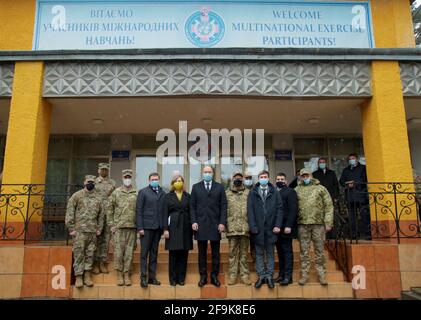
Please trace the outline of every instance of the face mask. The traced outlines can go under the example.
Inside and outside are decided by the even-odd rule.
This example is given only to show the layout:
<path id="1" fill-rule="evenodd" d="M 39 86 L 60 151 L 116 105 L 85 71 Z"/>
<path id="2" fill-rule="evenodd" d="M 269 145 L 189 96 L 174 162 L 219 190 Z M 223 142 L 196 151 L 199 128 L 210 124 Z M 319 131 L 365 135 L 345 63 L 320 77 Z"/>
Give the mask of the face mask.
<path id="1" fill-rule="evenodd" d="M 212 180 L 213 176 L 213 174 L 211 173 L 205 173 L 203 174 L 203 178 L 206 182 L 210 182 Z"/>
<path id="2" fill-rule="evenodd" d="M 238 187 L 242 186 L 243 182 L 242 179 L 235 179 L 233 182 L 234 186 Z"/>
<path id="3" fill-rule="evenodd" d="M 282 188 L 286 185 L 285 182 L 279 181 L 277 182 L 276 183 L 276 184 L 278 188 Z"/>
<path id="4" fill-rule="evenodd" d="M 351 159 L 350 158 L 349 163 L 351 166 L 355 166 L 356 164 L 356 159 Z"/>
<path id="5" fill-rule="evenodd" d="M 304 180 L 303 178 L 303 183 L 306 185 L 310 184 L 311 180 L 311 178 L 305 178 Z"/>
<path id="6" fill-rule="evenodd" d="M 159 181 L 153 180 L 155 181 L 150 181 L 150 186 L 153 188 L 155 188 L 159 187 Z"/>
<path id="7" fill-rule="evenodd" d="M 95 184 L 91 182 L 90 182 L 86 184 L 86 188 L 88 191 L 92 191 L 95 187 Z"/>
<path id="8" fill-rule="evenodd" d="M 320 163 L 319 166 L 320 169 L 322 170 L 326 169 L 326 163 Z"/>
<path id="9" fill-rule="evenodd" d="M 260 180 L 259 178 L 259 184 L 265 186 L 267 185 L 269 181 L 267 181 L 269 180 L 265 178 L 261 178 Z"/>
<path id="10" fill-rule="evenodd" d="M 173 185 L 175 190 L 182 190 L 183 188 L 183 182 L 179 181 L 176 182 L 175 181 Z"/>
<path id="11" fill-rule="evenodd" d="M 247 179 L 244 181 L 244 185 L 248 187 L 252 186 L 253 182 L 251 179 Z"/>
<path id="12" fill-rule="evenodd" d="M 132 179 L 128 178 L 124 179 L 123 178 L 123 182 L 124 186 L 128 187 L 131 186 L 132 182 Z"/>

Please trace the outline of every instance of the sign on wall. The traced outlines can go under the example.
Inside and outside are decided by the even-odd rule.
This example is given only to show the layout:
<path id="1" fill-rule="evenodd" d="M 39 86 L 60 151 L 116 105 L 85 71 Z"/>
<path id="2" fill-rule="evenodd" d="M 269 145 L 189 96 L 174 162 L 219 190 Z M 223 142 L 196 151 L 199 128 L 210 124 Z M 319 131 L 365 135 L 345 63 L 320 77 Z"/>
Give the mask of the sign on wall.
<path id="1" fill-rule="evenodd" d="M 286 47 L 341 48 L 374 48 L 369 2 L 361 1 L 355 2 L 333 1 L 234 1 L 184 1 L 158 0 L 154 1 L 134 0 L 117 1 L 113 0 L 70 0 L 66 1 L 48 0 L 37 0 L 33 50 L 75 49 L 84 50 L 139 48 L 140 49 L 155 48 L 279 48 Z"/>

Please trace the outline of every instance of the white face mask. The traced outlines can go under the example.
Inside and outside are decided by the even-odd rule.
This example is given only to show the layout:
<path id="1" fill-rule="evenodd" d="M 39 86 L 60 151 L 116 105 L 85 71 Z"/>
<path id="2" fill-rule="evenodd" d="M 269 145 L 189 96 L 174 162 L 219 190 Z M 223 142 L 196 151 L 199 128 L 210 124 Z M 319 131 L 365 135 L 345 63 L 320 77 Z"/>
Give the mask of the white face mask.
<path id="1" fill-rule="evenodd" d="M 123 182 L 124 186 L 128 187 L 131 186 L 132 182 L 132 179 L 128 178 L 127 179 L 123 179 Z"/>

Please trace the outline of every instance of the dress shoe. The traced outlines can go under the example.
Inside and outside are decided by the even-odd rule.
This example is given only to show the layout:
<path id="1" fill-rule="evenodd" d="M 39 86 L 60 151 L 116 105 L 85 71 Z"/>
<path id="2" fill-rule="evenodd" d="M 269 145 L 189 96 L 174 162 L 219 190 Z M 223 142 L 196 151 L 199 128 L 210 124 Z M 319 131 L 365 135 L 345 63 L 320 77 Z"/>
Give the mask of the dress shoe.
<path id="1" fill-rule="evenodd" d="M 146 278 L 141 278 L 141 287 L 145 288 L 148 287 L 148 282 Z"/>
<path id="2" fill-rule="evenodd" d="M 217 277 L 218 276 L 212 276 L 211 279 L 211 284 L 212 284 L 217 287 L 220 287 L 220 283 Z"/>
<path id="3" fill-rule="evenodd" d="M 280 285 L 284 286 L 288 286 L 288 285 L 293 283 L 292 279 L 290 278 L 285 278 L 280 281 L 279 282 Z"/>
<path id="4" fill-rule="evenodd" d="M 269 288 L 272 289 L 275 287 L 275 283 L 273 278 L 267 278 L 267 283 Z"/>
<path id="5" fill-rule="evenodd" d="M 170 285 L 172 286 L 176 286 L 176 282 L 174 281 L 170 281 Z"/>
<path id="6" fill-rule="evenodd" d="M 184 286 L 185 285 L 185 281 L 178 281 L 177 284 L 181 286 Z"/>
<path id="7" fill-rule="evenodd" d="M 201 277 L 198 283 L 198 286 L 201 287 L 202 287 L 207 284 L 207 278 L 205 277 Z"/>
<path id="8" fill-rule="evenodd" d="M 261 287 L 264 283 L 264 279 L 259 277 L 256 283 L 255 284 L 255 288 L 257 288 L 257 289 Z"/>
<path id="9" fill-rule="evenodd" d="M 148 283 L 153 285 L 157 285 L 158 286 L 162 284 L 155 278 L 153 279 L 149 279 Z"/>

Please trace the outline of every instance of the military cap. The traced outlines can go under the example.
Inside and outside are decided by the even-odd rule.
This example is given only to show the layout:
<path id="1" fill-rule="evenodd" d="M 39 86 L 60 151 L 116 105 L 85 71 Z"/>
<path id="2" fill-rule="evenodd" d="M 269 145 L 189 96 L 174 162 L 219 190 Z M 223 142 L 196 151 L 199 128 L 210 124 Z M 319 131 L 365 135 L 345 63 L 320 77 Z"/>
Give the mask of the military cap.
<path id="1" fill-rule="evenodd" d="M 122 174 L 123 178 L 124 176 L 128 176 L 132 177 L 133 175 L 133 171 L 129 169 L 124 169 L 126 170 L 122 170 Z"/>
<path id="2" fill-rule="evenodd" d="M 85 181 L 90 182 L 88 181 L 95 182 L 96 177 L 93 175 L 86 175 L 85 177 Z"/>
<path id="3" fill-rule="evenodd" d="M 105 169 L 109 170 L 110 167 L 108 163 L 99 163 L 98 168 L 101 169 Z"/>
<path id="4" fill-rule="evenodd" d="M 232 176 L 233 177 L 238 176 L 236 175 L 241 175 L 239 176 L 243 177 L 243 175 L 241 171 L 236 171 L 238 172 L 234 172 Z"/>
<path id="5" fill-rule="evenodd" d="M 307 168 L 304 168 L 300 170 L 300 176 L 301 176 L 305 174 L 312 175 L 312 171 L 311 170 Z"/>

